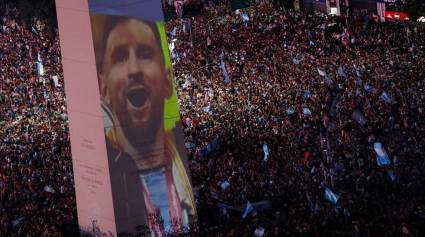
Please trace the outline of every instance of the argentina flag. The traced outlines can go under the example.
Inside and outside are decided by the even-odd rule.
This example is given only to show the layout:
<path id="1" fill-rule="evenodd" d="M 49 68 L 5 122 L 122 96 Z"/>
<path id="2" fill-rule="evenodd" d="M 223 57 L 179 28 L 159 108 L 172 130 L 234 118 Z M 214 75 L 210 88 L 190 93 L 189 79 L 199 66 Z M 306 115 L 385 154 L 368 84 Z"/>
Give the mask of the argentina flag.
<path id="1" fill-rule="evenodd" d="M 290 105 L 287 109 L 287 115 L 293 115 L 295 113 L 295 109 L 291 106 Z"/>
<path id="2" fill-rule="evenodd" d="M 390 180 L 394 182 L 395 180 L 396 182 L 396 178 L 397 178 L 393 170 L 387 170 L 387 173 Z"/>
<path id="3" fill-rule="evenodd" d="M 339 198 L 339 196 L 332 191 L 332 190 L 327 187 L 325 187 L 325 199 L 326 199 L 332 203 L 332 204 L 336 205 L 337 202 Z"/>
<path id="4" fill-rule="evenodd" d="M 174 39 L 176 37 L 177 31 L 177 27 L 173 27 L 173 29 L 171 33 L 171 35 Z"/>
<path id="5" fill-rule="evenodd" d="M 19 217 L 13 221 L 12 222 L 12 226 L 15 227 L 19 226 L 20 225 L 24 222 L 24 217 Z"/>
<path id="6" fill-rule="evenodd" d="M 245 208 L 243 215 L 242 214 L 242 219 L 246 218 L 248 214 L 254 210 L 254 208 L 250 202 L 248 201 Z"/>
<path id="7" fill-rule="evenodd" d="M 33 33 L 38 34 L 37 30 L 32 26 L 31 29 Z"/>
<path id="8" fill-rule="evenodd" d="M 260 237 L 264 236 L 265 229 L 263 227 L 260 227 L 256 228 L 256 229 L 254 233 L 255 237 Z"/>
<path id="9" fill-rule="evenodd" d="M 44 76 L 44 68 L 42 59 L 40 53 L 38 53 L 37 60 L 37 71 L 39 76 Z"/>
<path id="10" fill-rule="evenodd" d="M 375 142 L 373 146 L 375 151 L 377 155 L 376 161 L 377 159 L 377 164 L 382 167 L 383 167 L 390 164 L 391 162 L 388 155 L 383 147 L 382 143 L 376 142 Z"/>
<path id="11" fill-rule="evenodd" d="M 367 92 L 372 92 L 374 89 L 375 88 L 367 83 L 365 83 L 364 86 L 364 90 Z"/>
<path id="12" fill-rule="evenodd" d="M 339 66 L 337 70 L 338 75 L 342 77 L 347 78 L 347 75 L 343 67 L 341 66 Z"/>
<path id="13" fill-rule="evenodd" d="M 267 144 L 265 143 L 264 143 L 262 148 L 263 148 L 264 155 L 264 159 L 262 160 L 266 161 L 268 160 L 269 154 L 269 149 Z"/>
<path id="14" fill-rule="evenodd" d="M 308 116 L 312 114 L 311 110 L 308 108 L 303 108 L 303 114 L 306 116 Z"/>
<path id="15" fill-rule="evenodd" d="M 241 14 L 243 22 L 245 23 L 249 22 L 250 18 L 249 20 L 249 16 L 247 12 L 242 12 L 242 14 Z"/>
<path id="16" fill-rule="evenodd" d="M 221 56 L 220 63 L 220 67 L 222 71 L 224 76 L 224 80 L 226 83 L 230 82 L 230 79 L 226 68 L 225 65 L 223 58 Z"/>
<path id="17" fill-rule="evenodd" d="M 230 185 L 229 181 L 226 180 L 222 182 L 221 181 L 220 186 L 222 189 L 223 190 L 227 189 Z"/>
<path id="18" fill-rule="evenodd" d="M 387 103 L 391 103 L 389 104 L 393 103 L 393 99 L 391 95 L 385 91 L 384 91 L 379 98 Z"/>
<path id="19" fill-rule="evenodd" d="M 317 68 L 318 73 L 320 76 L 325 77 L 327 75 L 326 71 L 322 70 L 319 68 Z"/>

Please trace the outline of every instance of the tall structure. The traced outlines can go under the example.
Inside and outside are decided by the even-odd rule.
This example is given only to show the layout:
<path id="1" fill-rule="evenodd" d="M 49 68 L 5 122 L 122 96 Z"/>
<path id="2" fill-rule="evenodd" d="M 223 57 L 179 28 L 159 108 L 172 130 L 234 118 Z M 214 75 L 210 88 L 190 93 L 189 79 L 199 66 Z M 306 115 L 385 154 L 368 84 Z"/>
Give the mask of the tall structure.
<path id="1" fill-rule="evenodd" d="M 179 108 L 173 81 L 171 64 L 160 1 L 108 0 L 82 0 L 78 1 L 58 0 L 56 2 L 69 121 L 74 177 L 79 225 L 83 236 L 117 236 L 121 233 L 136 235 L 164 236 L 190 228 L 196 217 L 195 207 L 179 115 Z"/>

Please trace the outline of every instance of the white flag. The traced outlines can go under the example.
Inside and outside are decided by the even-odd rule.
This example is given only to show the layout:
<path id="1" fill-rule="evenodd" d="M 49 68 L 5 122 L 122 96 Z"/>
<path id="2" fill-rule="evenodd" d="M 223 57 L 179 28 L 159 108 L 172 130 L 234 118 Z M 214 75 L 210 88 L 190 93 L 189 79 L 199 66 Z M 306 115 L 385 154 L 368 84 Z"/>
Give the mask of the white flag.
<path id="1" fill-rule="evenodd" d="M 48 185 L 47 184 L 44 188 L 44 191 L 51 193 L 55 193 L 55 190 L 51 187 Z"/>
<path id="2" fill-rule="evenodd" d="M 246 218 L 248 214 L 254 210 L 254 209 L 250 202 L 248 201 L 246 205 L 245 211 L 244 212 L 242 216 L 242 219 Z"/>

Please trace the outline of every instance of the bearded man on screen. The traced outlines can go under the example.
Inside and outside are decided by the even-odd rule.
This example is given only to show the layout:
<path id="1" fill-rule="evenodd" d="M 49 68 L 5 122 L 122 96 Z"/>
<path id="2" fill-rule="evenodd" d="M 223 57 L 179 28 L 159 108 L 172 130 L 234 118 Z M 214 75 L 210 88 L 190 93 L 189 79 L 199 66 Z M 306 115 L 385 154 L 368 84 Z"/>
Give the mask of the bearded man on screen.
<path id="1" fill-rule="evenodd" d="M 183 162 L 184 150 L 178 150 L 181 146 L 177 146 L 174 132 L 165 132 L 164 127 L 164 101 L 172 95 L 171 71 L 166 69 L 157 26 L 153 23 L 136 19 L 113 16 L 107 16 L 103 36 L 99 44 L 95 44 L 96 55 L 101 52 L 102 57 L 98 58 L 97 62 L 102 108 L 105 117 L 104 122 L 106 136 L 117 232 L 131 232 L 138 226 L 145 225 L 149 226 L 152 236 L 163 236 L 169 233 L 181 231 L 183 227 L 188 227 L 190 221 L 195 214 L 195 206 L 190 181 Z"/>

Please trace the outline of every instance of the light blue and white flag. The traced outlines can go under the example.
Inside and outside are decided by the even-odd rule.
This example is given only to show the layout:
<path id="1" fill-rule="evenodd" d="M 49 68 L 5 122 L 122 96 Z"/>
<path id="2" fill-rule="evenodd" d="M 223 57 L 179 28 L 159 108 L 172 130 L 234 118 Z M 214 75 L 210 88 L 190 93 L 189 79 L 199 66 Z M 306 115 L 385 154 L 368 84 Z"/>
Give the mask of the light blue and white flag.
<path id="1" fill-rule="evenodd" d="M 391 162 L 388 155 L 383 147 L 382 143 L 376 142 L 375 142 L 373 146 L 374 146 L 374 149 L 377 155 L 376 161 L 377 159 L 377 164 L 382 167 L 386 166 L 387 165 L 391 164 Z"/>
<path id="2" fill-rule="evenodd" d="M 222 189 L 223 190 L 227 189 L 230 185 L 230 184 L 227 180 L 222 182 L 221 182 L 220 186 Z"/>
<path id="3" fill-rule="evenodd" d="M 173 41 L 172 40 L 168 45 L 169 51 L 174 55 L 172 55 L 174 59 L 175 55 L 174 53 L 175 45 Z"/>
<path id="4" fill-rule="evenodd" d="M 254 210 L 254 208 L 249 201 L 248 201 L 245 208 L 244 212 L 242 216 L 242 219 L 246 218 L 248 214 Z"/>
<path id="5" fill-rule="evenodd" d="M 387 170 L 388 177 L 389 177 L 392 182 L 394 182 L 396 180 L 396 176 L 393 170 Z"/>
<path id="6" fill-rule="evenodd" d="M 44 76 L 44 68 L 42 59 L 40 53 L 38 53 L 37 60 L 37 71 L 39 76 Z"/>
<path id="7" fill-rule="evenodd" d="M 51 186 L 47 185 L 44 187 L 44 191 L 47 192 L 51 193 L 55 193 L 55 191 Z"/>
<path id="8" fill-rule="evenodd" d="M 45 101 L 46 100 L 50 99 L 49 98 L 49 95 L 47 91 L 45 90 L 43 93 Z"/>
<path id="9" fill-rule="evenodd" d="M 303 108 L 303 114 L 307 116 L 308 116 L 312 114 L 310 109 L 308 108 Z"/>
<path id="10" fill-rule="evenodd" d="M 326 71 L 322 70 L 319 68 L 317 68 L 317 70 L 320 76 L 326 77 L 324 76 L 328 75 L 326 73 Z"/>
<path id="11" fill-rule="evenodd" d="M 218 203 L 217 205 L 219 208 L 232 209 L 233 207 L 224 203 Z"/>
<path id="12" fill-rule="evenodd" d="M 319 204 L 316 202 L 315 201 L 314 207 L 313 211 L 312 209 L 313 214 L 318 214 L 319 212 Z"/>
<path id="13" fill-rule="evenodd" d="M 362 126 L 364 126 L 367 122 L 367 120 L 361 112 L 357 110 L 355 110 L 352 115 L 352 119 L 353 119 Z"/>
<path id="14" fill-rule="evenodd" d="M 52 79 L 54 83 L 55 87 L 59 87 L 62 85 L 60 84 L 59 83 L 59 79 L 57 75 L 53 75 L 55 76 L 52 76 Z"/>
<path id="15" fill-rule="evenodd" d="M 316 214 L 316 212 L 318 208 L 317 203 L 311 199 L 309 195 L 307 193 L 307 203 L 310 210 L 313 214 Z"/>
<path id="16" fill-rule="evenodd" d="M 263 160 L 266 161 L 268 160 L 269 154 L 269 149 L 267 144 L 265 142 L 262 147 L 264 153 L 264 157 Z"/>
<path id="17" fill-rule="evenodd" d="M 38 34 L 37 30 L 32 26 L 31 29 L 33 33 Z"/>
<path id="18" fill-rule="evenodd" d="M 351 213 L 349 212 L 348 208 L 344 208 L 343 211 L 344 216 L 348 217 L 347 218 L 351 217 Z"/>
<path id="19" fill-rule="evenodd" d="M 182 25 L 182 29 L 184 33 L 186 33 L 188 26 L 185 20 L 184 22 L 183 20 Z"/>
<path id="20" fill-rule="evenodd" d="M 264 236 L 265 229 L 262 227 L 258 227 L 257 229 L 256 227 L 255 233 L 254 231 L 255 237 L 260 237 Z"/>
<path id="21" fill-rule="evenodd" d="M 375 88 L 367 83 L 365 83 L 364 86 L 364 90 L 369 93 L 370 91 L 371 93 L 374 89 Z"/>
<path id="22" fill-rule="evenodd" d="M 248 12 L 242 12 L 241 17 L 242 15 L 242 19 L 244 23 L 248 23 L 250 20 Z"/>
<path id="23" fill-rule="evenodd" d="M 360 88 L 356 88 L 356 89 L 355 95 L 358 97 L 363 97 L 363 94 Z"/>
<path id="24" fill-rule="evenodd" d="M 337 71 L 338 75 L 342 77 L 347 78 L 347 75 L 343 67 L 341 66 L 339 66 Z"/>
<path id="25" fill-rule="evenodd" d="M 336 205 L 337 202 L 339 198 L 339 196 L 332 191 L 332 190 L 327 187 L 325 187 L 325 199 L 326 199 L 335 205 Z"/>
<path id="26" fill-rule="evenodd" d="M 295 109 L 291 106 L 289 106 L 287 110 L 287 115 L 293 115 L 295 113 Z"/>
<path id="27" fill-rule="evenodd" d="M 19 226 L 20 225 L 24 222 L 24 218 L 23 217 L 19 217 L 13 221 L 12 222 L 12 226 L 15 227 Z"/>
<path id="28" fill-rule="evenodd" d="M 225 55 L 223 51 L 222 51 L 219 56 L 219 59 L 222 60 L 223 60 Z"/>
<path id="29" fill-rule="evenodd" d="M 205 107 L 204 106 L 203 111 L 207 113 L 211 113 L 212 111 L 212 107 L 213 106 L 209 105 Z"/>
<path id="30" fill-rule="evenodd" d="M 253 203 L 250 203 L 250 206 L 257 211 L 267 210 L 268 209 L 272 208 L 271 203 L 269 200 L 264 200 L 262 201 L 257 202 Z M 218 206 L 220 208 L 225 208 L 229 210 L 236 211 L 242 213 L 244 213 L 246 209 L 247 205 L 246 204 L 234 205 L 231 206 L 224 203 L 218 203 L 217 207 Z"/>
<path id="31" fill-rule="evenodd" d="M 323 78 L 325 78 L 325 82 L 330 85 L 334 83 L 333 82 L 332 78 L 328 75 L 327 75 Z"/>
<path id="32" fill-rule="evenodd" d="M 220 67 L 223 73 L 224 77 L 224 81 L 227 83 L 231 82 L 230 81 L 230 79 L 226 68 L 225 65 L 223 58 L 224 57 L 221 57 L 220 62 Z"/>
<path id="33" fill-rule="evenodd" d="M 311 212 L 314 212 L 315 203 L 311 200 L 308 200 L 308 206 Z"/>
<path id="34" fill-rule="evenodd" d="M 380 99 L 388 103 L 393 103 L 393 99 L 391 95 L 390 95 L 385 91 L 383 92 L 382 93 L 380 97 Z"/>
<path id="35" fill-rule="evenodd" d="M 363 72 L 359 70 L 356 70 L 356 74 L 358 78 L 361 78 L 363 76 Z"/>
<path id="36" fill-rule="evenodd" d="M 298 65 L 300 64 L 300 60 L 296 58 L 293 58 L 292 60 L 293 64 Z"/>
<path id="37" fill-rule="evenodd" d="M 310 47 L 314 47 L 315 45 L 314 41 L 310 40 L 309 41 L 309 45 Z"/>
<path id="38" fill-rule="evenodd" d="M 176 37 L 177 29 L 177 27 L 174 27 L 171 33 L 171 35 L 174 37 L 172 38 Z"/>

